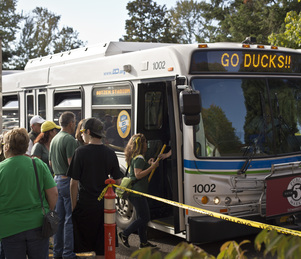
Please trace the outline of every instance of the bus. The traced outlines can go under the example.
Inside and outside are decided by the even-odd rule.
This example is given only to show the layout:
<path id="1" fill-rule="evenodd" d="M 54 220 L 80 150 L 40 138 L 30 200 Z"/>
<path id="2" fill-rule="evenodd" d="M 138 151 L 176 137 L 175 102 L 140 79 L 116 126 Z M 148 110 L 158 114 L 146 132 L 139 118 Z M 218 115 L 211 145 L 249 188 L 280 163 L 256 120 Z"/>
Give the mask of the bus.
<path id="1" fill-rule="evenodd" d="M 103 142 L 116 151 L 122 173 L 126 172 L 124 149 L 131 135 L 139 132 L 144 134 L 148 142 L 147 158 L 157 156 L 163 145 L 167 145 L 166 152 L 171 149 L 171 157 L 161 161 L 150 182 L 149 194 L 195 207 L 241 218 L 298 229 L 300 220 L 301 200 L 301 51 L 267 45 L 240 43 L 175 44 L 130 42 L 108 42 L 29 60 L 24 71 L 3 76 L 3 131 L 16 127 L 24 127 L 29 130 L 29 119 L 36 114 L 57 123 L 62 111 L 73 111 L 78 121 L 84 118 L 95 117 L 103 121 L 106 135 Z M 258 232 L 255 228 L 212 217 L 149 199 L 151 215 L 150 227 L 185 238 L 188 242 L 201 243 L 226 239 Z M 135 219 L 135 211 L 129 201 L 116 199 L 116 223 L 122 230 Z"/>

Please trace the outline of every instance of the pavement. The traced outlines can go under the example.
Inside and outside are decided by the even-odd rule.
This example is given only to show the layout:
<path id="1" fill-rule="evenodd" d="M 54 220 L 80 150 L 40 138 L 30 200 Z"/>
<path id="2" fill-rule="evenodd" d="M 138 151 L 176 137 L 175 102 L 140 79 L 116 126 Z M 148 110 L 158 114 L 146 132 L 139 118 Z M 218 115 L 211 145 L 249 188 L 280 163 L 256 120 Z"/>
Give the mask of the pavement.
<path id="1" fill-rule="evenodd" d="M 160 231 L 148 228 L 148 237 L 150 242 L 157 245 L 156 249 L 160 252 L 163 257 L 170 253 L 174 248 L 177 244 L 184 240 L 181 238 L 164 233 Z M 123 247 L 119 240 L 119 246 L 115 248 L 116 253 L 115 258 L 118 259 L 124 259 L 131 258 L 132 253 L 139 249 L 139 238 L 137 234 L 132 234 L 129 238 L 129 243 L 131 247 L 127 248 Z M 92 251 L 87 253 L 76 254 L 82 259 L 95 259 L 95 255 Z M 53 259 L 53 251 L 50 245 L 49 254 L 49 259 Z M 53 244 L 53 238 L 50 239 L 50 244 Z M 120 231 L 118 228 L 118 233 Z"/>

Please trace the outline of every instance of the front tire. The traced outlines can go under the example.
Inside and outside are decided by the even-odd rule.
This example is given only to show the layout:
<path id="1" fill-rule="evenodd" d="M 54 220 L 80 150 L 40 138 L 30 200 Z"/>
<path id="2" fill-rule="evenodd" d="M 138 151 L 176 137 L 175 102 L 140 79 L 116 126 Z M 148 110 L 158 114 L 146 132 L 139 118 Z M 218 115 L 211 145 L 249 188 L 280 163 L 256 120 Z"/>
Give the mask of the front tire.
<path id="1" fill-rule="evenodd" d="M 136 212 L 134 207 L 130 202 L 128 199 L 121 199 L 118 197 L 117 196 L 115 200 L 116 208 L 116 223 L 119 228 L 123 230 L 127 228 L 136 218 Z"/>

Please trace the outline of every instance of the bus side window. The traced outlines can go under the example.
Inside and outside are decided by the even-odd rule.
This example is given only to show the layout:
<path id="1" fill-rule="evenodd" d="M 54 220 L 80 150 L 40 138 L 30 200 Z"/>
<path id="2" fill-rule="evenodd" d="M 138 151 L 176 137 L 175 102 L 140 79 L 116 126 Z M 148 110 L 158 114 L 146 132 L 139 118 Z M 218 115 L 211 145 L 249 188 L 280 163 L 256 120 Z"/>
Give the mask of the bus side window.
<path id="1" fill-rule="evenodd" d="M 57 125 L 58 124 L 60 123 L 58 121 L 61 114 L 66 111 L 70 111 L 74 113 L 76 117 L 76 121 L 77 123 L 81 120 L 83 115 L 82 112 L 83 111 L 82 106 L 81 92 L 79 91 L 75 91 L 73 92 L 59 92 L 55 93 L 54 98 L 54 121 Z"/>

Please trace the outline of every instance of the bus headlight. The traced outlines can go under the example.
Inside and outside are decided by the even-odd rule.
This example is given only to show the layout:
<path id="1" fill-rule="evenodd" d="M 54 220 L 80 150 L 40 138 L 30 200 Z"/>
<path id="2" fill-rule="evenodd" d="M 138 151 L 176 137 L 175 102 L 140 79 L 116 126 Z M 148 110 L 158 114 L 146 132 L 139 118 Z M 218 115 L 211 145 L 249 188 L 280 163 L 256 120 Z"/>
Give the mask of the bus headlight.
<path id="1" fill-rule="evenodd" d="M 225 200 L 225 205 L 229 205 L 232 201 L 230 197 L 226 197 Z"/>
<path id="2" fill-rule="evenodd" d="M 214 197 L 213 201 L 215 205 L 219 204 L 220 202 L 220 198 L 218 197 Z"/>

